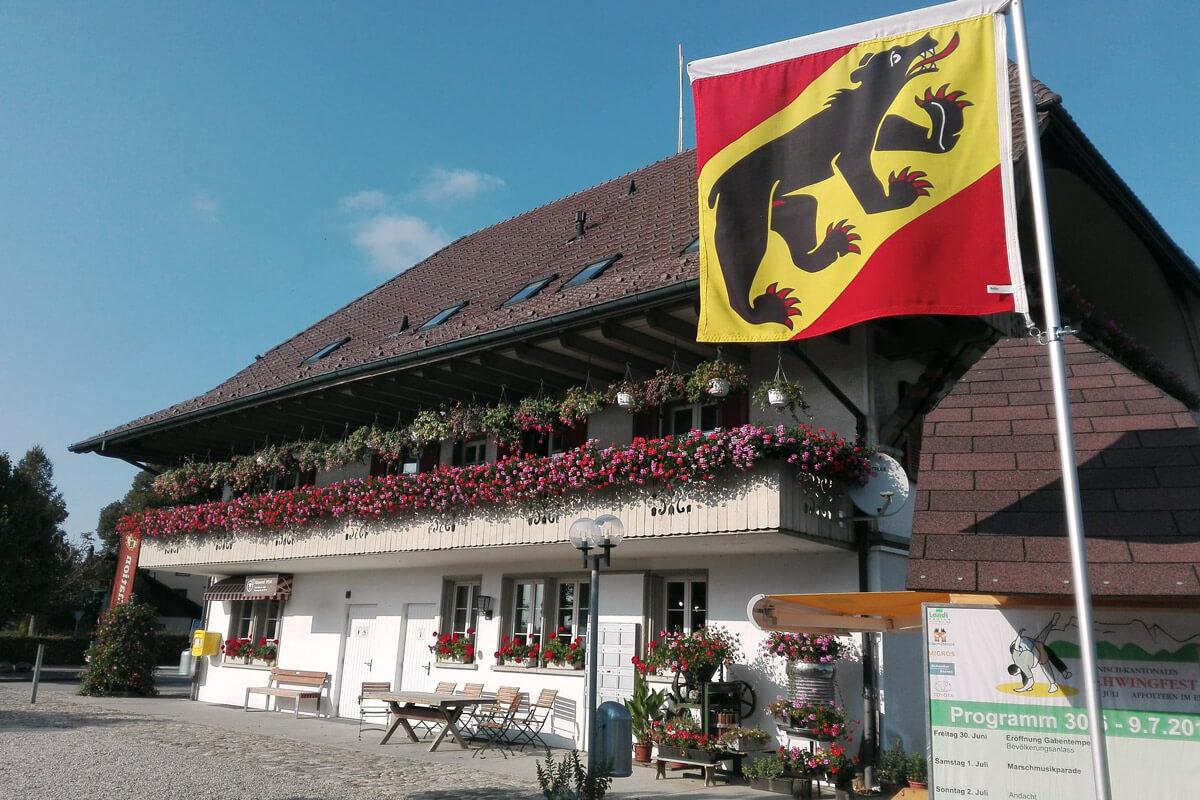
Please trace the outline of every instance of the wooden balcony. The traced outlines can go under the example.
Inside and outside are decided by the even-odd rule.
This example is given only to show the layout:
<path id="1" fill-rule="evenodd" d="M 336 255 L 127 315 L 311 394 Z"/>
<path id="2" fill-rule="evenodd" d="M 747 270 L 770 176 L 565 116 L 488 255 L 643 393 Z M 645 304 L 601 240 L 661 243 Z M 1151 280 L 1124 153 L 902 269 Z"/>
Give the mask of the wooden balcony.
<path id="1" fill-rule="evenodd" d="M 839 512 L 851 512 L 845 497 L 822 492 L 812 485 L 798 486 L 789 467 L 773 461 L 686 490 L 662 493 L 646 490 L 555 499 L 554 505 L 472 510 L 458 515 L 419 513 L 369 523 L 358 519 L 280 530 L 186 536 L 173 540 L 147 539 L 143 544 L 140 566 L 218 575 L 259 568 L 296 572 L 338 569 L 376 569 L 458 563 L 500 557 L 499 547 L 513 550 L 503 557 L 529 557 L 531 547 L 566 544 L 569 524 L 579 517 L 613 513 L 623 520 L 626 531 L 624 553 L 637 548 L 647 555 L 679 547 L 678 536 L 716 541 L 716 537 L 739 537 L 744 546 L 748 535 L 763 535 L 755 540 L 758 551 L 843 548 L 853 543 L 851 526 L 838 523 Z M 556 556 L 570 556 L 570 548 L 554 547 Z"/>

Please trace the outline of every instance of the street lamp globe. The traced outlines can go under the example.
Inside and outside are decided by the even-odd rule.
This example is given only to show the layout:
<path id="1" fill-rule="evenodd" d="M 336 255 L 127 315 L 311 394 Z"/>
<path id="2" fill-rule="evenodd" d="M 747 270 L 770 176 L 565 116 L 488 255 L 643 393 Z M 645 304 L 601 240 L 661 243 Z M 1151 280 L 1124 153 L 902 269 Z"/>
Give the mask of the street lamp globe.
<path id="1" fill-rule="evenodd" d="M 595 546 L 596 531 L 597 527 L 596 521 L 590 518 L 579 518 L 571 525 L 568 535 L 569 540 L 575 548 L 586 552 Z"/>
<path id="2" fill-rule="evenodd" d="M 623 524 L 619 518 L 609 513 L 596 518 L 593 523 L 597 536 L 593 546 L 606 546 L 615 547 L 623 540 L 624 532 Z"/>

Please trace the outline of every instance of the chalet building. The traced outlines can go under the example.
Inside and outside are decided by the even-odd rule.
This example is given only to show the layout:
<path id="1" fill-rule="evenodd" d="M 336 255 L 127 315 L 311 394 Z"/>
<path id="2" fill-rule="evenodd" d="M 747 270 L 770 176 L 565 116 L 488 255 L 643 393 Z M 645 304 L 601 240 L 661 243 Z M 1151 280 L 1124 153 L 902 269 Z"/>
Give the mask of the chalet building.
<path id="1" fill-rule="evenodd" d="M 747 620 L 747 602 L 755 594 L 944 587 L 1009 590 L 1029 576 L 1041 587 L 1059 550 L 1035 529 L 991 530 L 952 503 L 1016 503 L 1018 487 L 989 484 L 1025 480 L 1019 453 L 988 472 L 951 456 L 965 436 L 953 431 L 962 407 L 988 418 L 960 377 L 988 367 L 993 353 L 1034 353 L 1038 345 L 1007 342 L 1024 331 L 1016 318 L 930 317 L 886 318 L 784 346 L 697 343 L 698 279 L 695 155 L 688 151 L 466 236 L 279 345 L 209 392 L 75 444 L 71 449 L 161 467 L 183 505 L 125 520 L 123 529 L 143 535 L 141 566 L 212 576 L 203 626 L 228 638 L 277 638 L 279 666 L 329 672 L 334 678 L 326 713 L 356 717 L 359 686 L 367 679 L 418 689 L 440 681 L 559 690 L 552 728 L 559 742 L 585 743 L 587 697 L 583 672 L 502 664 L 494 654 L 514 636 L 545 643 L 587 635 L 588 575 L 567 535 L 574 519 L 613 513 L 625 529 L 600 580 L 601 701 L 629 692 L 631 660 L 657 632 L 720 625 L 740 636 L 743 659 L 730 673 L 754 687 L 758 706 L 746 723 L 764 725 L 761 708 L 784 690 L 783 663 L 761 656 L 762 632 Z M 1200 383 L 1200 276 L 1097 154 L 1053 94 L 1038 86 L 1049 198 L 1068 321 L 1110 363 L 1134 368 L 1142 380 L 1191 402 Z M 712 360 L 738 365 L 749 377 L 747 391 L 591 410 L 573 426 L 545 422 L 503 442 L 460 419 L 463 409 L 554 398 L 693 369 Z M 885 635 L 881 657 L 865 674 L 883 691 L 881 730 L 923 739 L 920 661 L 912 647 Z M 901 462 L 916 486 L 917 536 L 911 503 L 884 518 L 868 519 L 847 500 L 858 438 Z M 246 687 L 266 684 L 265 669 L 216 656 L 204 659 L 198 679 L 200 701 L 241 704 Z M 811 418 L 761 407 L 750 399 L 755 387 L 781 373 L 804 388 Z M 849 662 L 839 668 L 840 695 L 853 716 L 860 712 L 864 668 Z M 434 634 L 457 634 L 475 647 L 468 664 L 437 659 Z M 1012 392 L 1044 396 L 1044 380 L 1031 374 L 985 402 L 1013 412 Z M 776 427 L 811 424 L 808 440 L 778 443 Z M 1108 319 L 1143 345 L 1138 351 L 1116 346 Z M 247 592 L 246 576 L 272 576 L 263 592 Z M 1018 420 L 1009 422 L 1010 447 L 1023 450 Z M 1152 551 L 1125 545 L 1129 566 Z M 1111 405 L 1103 417 L 1137 414 L 1133 407 Z M 1195 510 L 1176 519 L 1195 533 Z M 1176 404 L 1167 415 L 1183 424 L 1184 407 Z M 1105 540 L 1096 555 L 1116 559 Z"/>

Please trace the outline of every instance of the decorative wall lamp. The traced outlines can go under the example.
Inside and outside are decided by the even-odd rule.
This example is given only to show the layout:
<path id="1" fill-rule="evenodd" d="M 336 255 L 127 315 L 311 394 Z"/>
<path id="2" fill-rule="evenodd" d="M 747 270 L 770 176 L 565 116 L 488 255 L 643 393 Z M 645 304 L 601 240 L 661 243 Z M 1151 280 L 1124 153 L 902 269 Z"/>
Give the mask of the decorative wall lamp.
<path id="1" fill-rule="evenodd" d="M 493 597 L 485 595 L 477 595 L 476 600 L 476 605 L 478 613 L 482 614 L 486 620 L 493 620 Z"/>

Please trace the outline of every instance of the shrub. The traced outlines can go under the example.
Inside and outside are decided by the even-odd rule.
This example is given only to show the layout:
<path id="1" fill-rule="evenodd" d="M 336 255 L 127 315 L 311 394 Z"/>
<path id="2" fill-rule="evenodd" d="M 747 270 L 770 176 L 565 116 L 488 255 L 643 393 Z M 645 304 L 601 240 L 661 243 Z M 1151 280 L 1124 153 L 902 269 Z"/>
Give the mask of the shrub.
<path id="1" fill-rule="evenodd" d="M 150 605 L 135 601 L 106 610 L 95 632 L 95 643 L 88 651 L 88 665 L 82 677 L 78 693 L 82 695 L 104 696 L 119 693 L 127 693 L 139 696 L 153 696 L 157 694 L 154 682 L 154 669 L 156 660 L 154 610 Z"/>
<path id="2" fill-rule="evenodd" d="M 607 770 L 603 766 L 595 773 L 581 765 L 578 751 L 574 750 L 564 756 L 561 762 L 555 763 L 548 748 L 546 752 L 545 766 L 539 762 L 536 766 L 539 786 L 546 800 L 601 800 L 610 786 L 612 779 L 605 774 Z"/>

